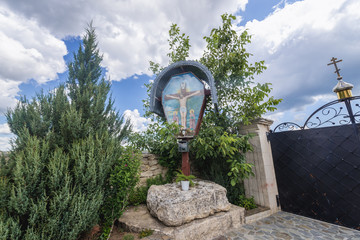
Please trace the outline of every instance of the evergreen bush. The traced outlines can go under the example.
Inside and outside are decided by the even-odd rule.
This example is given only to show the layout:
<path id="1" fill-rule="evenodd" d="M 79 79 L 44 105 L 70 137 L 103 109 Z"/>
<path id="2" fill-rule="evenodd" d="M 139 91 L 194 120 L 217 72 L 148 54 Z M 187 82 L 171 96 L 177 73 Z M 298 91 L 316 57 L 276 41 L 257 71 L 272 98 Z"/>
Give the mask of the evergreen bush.
<path id="1" fill-rule="evenodd" d="M 30 101 L 23 96 L 16 107 L 7 113 L 7 118 L 11 131 L 17 136 L 13 143 L 13 148 L 7 161 L 2 160 L 0 164 L 0 239 L 77 239 L 80 234 L 99 222 L 105 224 L 118 217 L 126 204 L 129 190 L 134 187 L 138 179 L 139 155 L 131 149 L 125 150 L 120 143 L 131 131 L 130 123 L 115 111 L 112 98 L 109 96 L 110 82 L 104 79 L 101 64 L 102 58 L 97 47 L 95 31 L 90 24 L 73 62 L 69 62 L 69 76 L 66 85 L 61 85 L 54 91 L 47 94 L 40 93 Z"/>

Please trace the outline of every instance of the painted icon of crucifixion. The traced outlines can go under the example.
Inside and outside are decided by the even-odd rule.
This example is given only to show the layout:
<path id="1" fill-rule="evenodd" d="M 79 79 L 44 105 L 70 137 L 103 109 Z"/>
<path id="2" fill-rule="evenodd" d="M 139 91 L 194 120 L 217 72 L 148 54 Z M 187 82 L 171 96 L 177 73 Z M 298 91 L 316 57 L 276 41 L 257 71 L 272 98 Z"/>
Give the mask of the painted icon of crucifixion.
<path id="1" fill-rule="evenodd" d="M 164 89 L 162 95 L 162 102 L 166 118 L 170 122 L 174 122 L 180 125 L 182 129 L 189 130 L 192 134 L 196 129 L 197 123 L 204 99 L 205 99 L 204 88 L 205 90 L 203 83 L 194 75 L 190 72 L 172 76 L 168 83 Z"/>
<path id="2" fill-rule="evenodd" d="M 180 93 L 172 94 L 165 95 L 165 100 L 174 99 L 178 100 L 179 102 L 180 107 L 181 125 L 183 128 L 187 128 L 186 124 L 187 114 L 187 101 L 190 97 L 203 94 L 201 90 L 194 91 L 188 92 L 186 86 L 186 82 L 181 82 L 181 84 Z"/>

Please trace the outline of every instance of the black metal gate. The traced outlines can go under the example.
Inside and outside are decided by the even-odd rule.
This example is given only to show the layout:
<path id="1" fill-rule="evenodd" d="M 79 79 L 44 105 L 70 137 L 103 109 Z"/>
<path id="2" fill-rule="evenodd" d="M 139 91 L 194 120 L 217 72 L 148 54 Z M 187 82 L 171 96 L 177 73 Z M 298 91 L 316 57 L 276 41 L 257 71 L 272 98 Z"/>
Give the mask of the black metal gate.
<path id="1" fill-rule="evenodd" d="M 284 123 L 279 125 L 269 136 L 271 143 L 280 201 L 282 210 L 332 223 L 342 225 L 360 230 L 360 143 L 359 139 L 360 107 L 356 101 L 360 101 L 359 97 L 347 99 L 351 110 L 359 108 L 359 112 L 352 113 L 352 111 L 345 112 L 343 106 L 345 101 L 335 101 L 325 105 L 313 113 L 302 127 L 292 123 Z M 283 131 L 285 130 L 299 130 L 297 131 Z M 333 127 L 324 127 L 329 125 Z"/>

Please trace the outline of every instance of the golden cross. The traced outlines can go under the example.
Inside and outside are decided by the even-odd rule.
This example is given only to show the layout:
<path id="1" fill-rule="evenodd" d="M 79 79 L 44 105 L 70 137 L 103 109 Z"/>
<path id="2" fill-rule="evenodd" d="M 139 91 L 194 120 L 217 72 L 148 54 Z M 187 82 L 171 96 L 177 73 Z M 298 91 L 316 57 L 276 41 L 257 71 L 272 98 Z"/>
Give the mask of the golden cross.
<path id="1" fill-rule="evenodd" d="M 338 59 L 333 57 L 332 58 L 330 61 L 332 61 L 331 63 L 327 64 L 328 66 L 334 64 L 336 71 L 333 73 L 337 73 L 338 77 L 338 80 L 341 80 L 342 78 L 340 75 L 340 70 L 342 70 L 337 67 L 337 63 L 342 62 L 342 60 L 335 61 Z"/>

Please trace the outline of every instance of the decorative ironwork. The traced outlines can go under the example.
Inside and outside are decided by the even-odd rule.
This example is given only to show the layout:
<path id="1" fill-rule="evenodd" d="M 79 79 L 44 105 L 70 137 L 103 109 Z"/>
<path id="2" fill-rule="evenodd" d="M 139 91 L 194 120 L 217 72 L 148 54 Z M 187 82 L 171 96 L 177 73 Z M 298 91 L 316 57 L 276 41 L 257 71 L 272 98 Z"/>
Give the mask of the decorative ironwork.
<path id="1" fill-rule="evenodd" d="M 298 125 L 298 124 L 291 122 L 285 122 L 280 124 L 272 131 L 275 132 L 279 132 L 288 131 L 299 130 L 303 128 Z"/>
<path id="2" fill-rule="evenodd" d="M 360 123 L 360 104 L 358 103 L 351 102 L 353 111 L 354 111 L 354 118 L 356 123 Z"/>
<path id="3" fill-rule="evenodd" d="M 350 120 L 349 115 L 344 108 L 343 104 L 340 100 L 336 100 L 325 105 L 316 110 L 306 121 L 304 125 L 304 128 L 314 128 L 330 126 L 341 125 L 346 125 L 351 123 Z"/>
<path id="4" fill-rule="evenodd" d="M 307 129 L 345 125 L 360 123 L 360 96 L 356 96 L 349 98 L 336 100 L 328 103 L 322 106 L 313 112 L 308 118 L 303 126 L 293 123 L 285 122 L 278 125 L 274 128 L 273 132 L 277 132 L 290 131 L 302 129 Z"/>
<path id="5" fill-rule="evenodd" d="M 288 212 L 360 230 L 360 147 L 356 134 L 353 129 L 352 125 L 343 125 L 339 126 L 310 129 L 306 130 L 281 132 L 269 134 L 269 139 L 271 143 L 275 171 L 281 206 L 282 210 Z"/>

